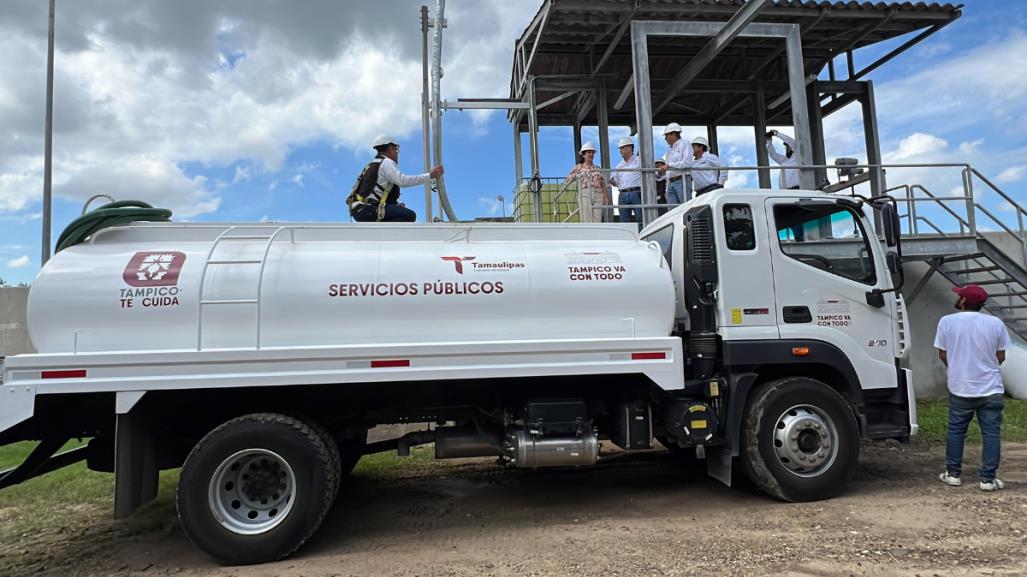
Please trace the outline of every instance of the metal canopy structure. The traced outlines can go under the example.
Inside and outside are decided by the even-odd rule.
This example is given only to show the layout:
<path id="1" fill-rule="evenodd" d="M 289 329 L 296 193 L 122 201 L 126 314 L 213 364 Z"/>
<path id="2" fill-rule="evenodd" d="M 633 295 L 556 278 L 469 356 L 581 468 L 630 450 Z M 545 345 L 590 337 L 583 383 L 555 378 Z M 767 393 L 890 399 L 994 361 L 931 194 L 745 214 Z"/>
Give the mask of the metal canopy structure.
<path id="1" fill-rule="evenodd" d="M 725 23 L 748 6 L 743 0 L 547 0 L 516 43 L 510 91 L 511 100 L 527 101 L 528 79 L 604 79 L 608 124 L 636 126 L 630 25 L 632 21 L 705 22 Z M 684 125 L 754 126 L 758 117 L 751 106 L 746 106 L 762 83 L 767 104 L 766 123 L 790 125 L 792 114 L 787 103 L 788 75 L 784 44 L 772 38 L 735 36 L 713 58 L 702 58 L 709 41 L 708 37 L 652 37 L 648 45 L 654 126 L 676 121 Z M 830 67 L 833 81 L 856 81 L 960 17 L 961 4 L 768 0 L 751 21 L 767 24 L 799 24 L 804 73 L 815 78 Z M 537 111 L 538 126 L 600 125 L 595 94 L 561 98 Z M 857 70 L 852 67 L 851 51 L 915 32 L 915 36 L 869 65 Z M 537 86 L 536 102 L 546 102 L 568 92 L 561 83 Z M 833 74 L 834 58 L 847 55 L 848 68 L 843 74 Z M 522 131 L 529 129 L 527 115 L 510 113 Z M 682 83 L 680 75 L 686 65 L 699 70 Z"/>
<path id="2" fill-rule="evenodd" d="M 862 108 L 867 161 L 872 195 L 885 191 L 872 83 L 865 76 L 962 16 L 961 4 L 764 0 L 546 0 L 515 46 L 509 98 L 503 105 L 514 128 L 515 167 L 518 183 L 524 178 L 520 134 L 529 133 L 531 176 L 539 176 L 538 129 L 543 126 L 572 126 L 576 150 L 580 145 L 582 125 L 599 127 L 600 166 L 610 168 L 608 129 L 611 125 L 631 127 L 633 134 L 651 134 L 652 127 L 675 123 L 705 127 L 712 151 L 717 152 L 718 126 L 752 126 L 758 166 L 768 166 L 769 158 L 763 143 L 767 125 L 793 125 L 801 166 L 801 183 L 804 188 L 816 188 L 828 183 L 822 118 L 856 101 Z M 853 53 L 858 49 L 901 37 L 907 38 L 866 66 L 857 70 Z M 642 177 L 642 204 L 655 206 L 655 182 L 651 174 Z M 643 166 L 652 166 L 654 151 L 647 139 L 640 139 L 638 152 Z M 760 188 L 771 187 L 770 170 L 759 170 Z M 656 209 L 648 208 L 643 220 L 649 223 Z M 844 56 L 844 75 L 834 68 Z"/>

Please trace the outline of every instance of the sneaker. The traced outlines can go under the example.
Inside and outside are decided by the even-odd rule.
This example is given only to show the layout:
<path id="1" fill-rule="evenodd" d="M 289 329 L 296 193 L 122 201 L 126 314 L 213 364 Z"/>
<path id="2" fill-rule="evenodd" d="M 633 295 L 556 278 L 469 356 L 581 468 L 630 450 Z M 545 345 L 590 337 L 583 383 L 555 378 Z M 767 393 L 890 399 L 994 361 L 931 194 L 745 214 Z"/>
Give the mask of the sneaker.
<path id="1" fill-rule="evenodd" d="M 946 471 L 939 474 L 939 480 L 944 483 L 950 486 L 955 486 L 957 487 L 962 485 L 962 481 L 960 477 L 951 475 Z M 981 485 L 982 490 L 985 490 L 983 481 Z M 995 490 L 993 489 L 987 489 L 990 490 Z"/>
<path id="2" fill-rule="evenodd" d="M 1004 488 L 1004 483 L 996 478 L 989 481 L 980 480 L 979 487 L 981 491 L 990 492 L 996 491 Z"/>

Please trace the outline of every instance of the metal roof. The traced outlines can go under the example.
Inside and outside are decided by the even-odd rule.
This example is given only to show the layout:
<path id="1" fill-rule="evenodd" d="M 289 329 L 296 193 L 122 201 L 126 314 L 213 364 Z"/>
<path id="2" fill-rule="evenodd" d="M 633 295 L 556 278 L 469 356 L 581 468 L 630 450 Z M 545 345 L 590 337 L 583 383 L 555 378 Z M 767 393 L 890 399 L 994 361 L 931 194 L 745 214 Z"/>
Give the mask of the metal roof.
<path id="1" fill-rule="evenodd" d="M 704 21 L 726 22 L 745 4 L 744 0 L 547 0 L 516 44 L 510 98 L 524 100 L 523 77 L 605 78 L 610 125 L 628 125 L 634 122 L 634 95 L 622 100 L 620 108 L 614 105 L 632 74 L 630 22 L 639 20 Z M 805 74 L 818 76 L 833 59 L 848 52 L 914 32 L 921 31 L 900 47 L 903 51 L 960 17 L 962 5 L 916 2 L 883 2 L 774 0 L 757 15 L 754 22 L 800 24 Z M 669 105 L 653 117 L 654 126 L 674 121 L 684 124 L 753 125 L 752 106 L 742 106 L 758 79 L 766 85 L 768 100 L 788 89 L 783 41 L 777 39 L 737 37 Z M 657 95 L 710 39 L 703 37 L 677 37 L 651 37 L 649 41 L 650 73 L 653 93 Z M 575 117 L 588 126 L 598 123 L 594 109 L 581 96 L 552 103 L 539 111 L 539 125 L 571 125 Z M 790 108 L 786 104 L 770 111 L 767 122 L 790 124 Z M 562 89 L 537 89 L 538 103 L 561 95 Z M 852 74 L 852 80 L 860 79 L 896 53 Z M 841 80 L 850 79 L 844 63 L 836 76 Z"/>

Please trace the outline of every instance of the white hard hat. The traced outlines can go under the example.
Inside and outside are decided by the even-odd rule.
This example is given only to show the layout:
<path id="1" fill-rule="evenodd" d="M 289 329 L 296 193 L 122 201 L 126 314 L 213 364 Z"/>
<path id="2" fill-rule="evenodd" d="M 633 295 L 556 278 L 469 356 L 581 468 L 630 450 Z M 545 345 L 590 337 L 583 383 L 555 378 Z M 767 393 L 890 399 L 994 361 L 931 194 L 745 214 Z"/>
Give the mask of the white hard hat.
<path id="1" fill-rule="evenodd" d="M 663 133 L 665 135 L 674 132 L 678 133 L 682 132 L 682 127 L 678 123 L 672 122 L 665 127 Z"/>
<path id="2" fill-rule="evenodd" d="M 622 137 L 618 142 L 618 148 L 624 147 L 627 146 L 634 146 L 634 144 L 631 138 L 629 137 Z"/>
<path id="3" fill-rule="evenodd" d="M 654 163 L 659 163 L 666 164 L 666 153 L 665 155 L 659 158 L 654 159 Z"/>
<path id="4" fill-rule="evenodd" d="M 391 144 L 396 144 L 396 140 L 390 136 L 382 134 L 376 137 L 373 141 L 371 145 L 372 148 L 376 148 L 384 145 Z"/>
<path id="5" fill-rule="evenodd" d="M 708 140 L 704 137 L 699 136 L 693 139 L 692 142 L 693 145 L 697 144 L 705 146 L 708 150 L 709 144 Z"/>
<path id="6" fill-rule="evenodd" d="M 597 150 L 594 146 L 591 141 L 588 141 L 583 144 L 579 152 L 591 151 L 595 152 Z"/>

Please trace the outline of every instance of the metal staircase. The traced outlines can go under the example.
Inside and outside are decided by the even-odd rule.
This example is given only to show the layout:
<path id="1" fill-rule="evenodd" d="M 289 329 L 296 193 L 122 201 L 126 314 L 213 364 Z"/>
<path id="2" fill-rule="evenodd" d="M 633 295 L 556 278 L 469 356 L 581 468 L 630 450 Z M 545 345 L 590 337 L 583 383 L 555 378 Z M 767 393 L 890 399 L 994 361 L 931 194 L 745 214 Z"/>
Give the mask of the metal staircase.
<path id="1" fill-rule="evenodd" d="M 1022 340 L 1027 341 L 1027 241 L 1024 228 L 1025 208 L 974 168 L 967 166 L 962 170 L 964 196 L 939 197 L 919 184 L 898 186 L 889 190 L 906 208 L 906 229 L 902 237 L 904 257 L 908 260 L 924 260 L 931 266 L 907 298 L 907 302 L 912 302 L 936 272 L 955 286 L 974 284 L 983 286 L 991 295 L 985 307 L 989 313 L 1003 321 L 1011 331 Z M 1009 212 L 1015 215 L 1016 226 L 1009 225 L 981 204 L 975 196 L 973 186 L 977 180 L 1008 203 Z M 957 227 L 949 223 L 948 230 L 924 214 L 920 205 L 941 207 L 941 214 L 952 218 Z M 982 231 L 977 222 L 983 219 L 999 227 L 993 231 Z M 926 224 L 930 231 L 921 233 L 919 224 Z M 999 243 L 1008 245 L 1014 250 L 1002 250 Z M 989 239 L 983 232 L 995 233 Z M 904 195 L 896 195 L 895 191 L 903 191 Z"/>

